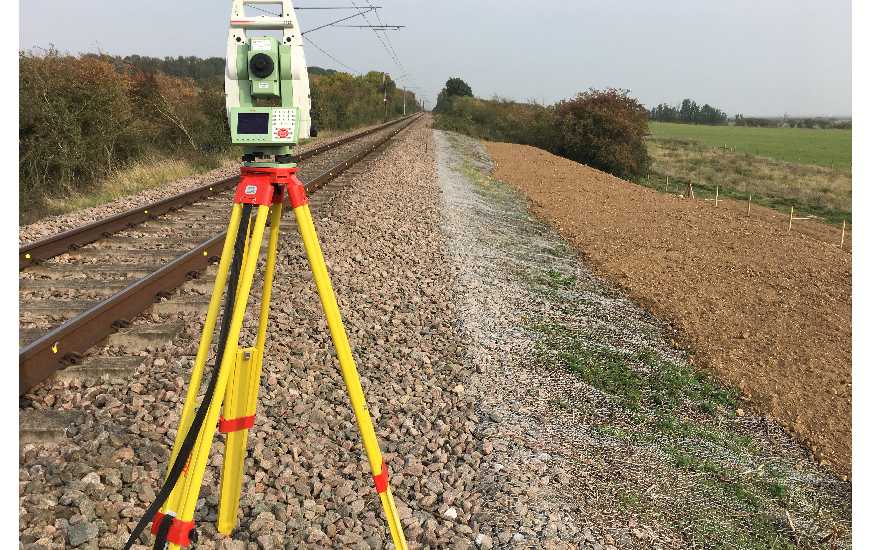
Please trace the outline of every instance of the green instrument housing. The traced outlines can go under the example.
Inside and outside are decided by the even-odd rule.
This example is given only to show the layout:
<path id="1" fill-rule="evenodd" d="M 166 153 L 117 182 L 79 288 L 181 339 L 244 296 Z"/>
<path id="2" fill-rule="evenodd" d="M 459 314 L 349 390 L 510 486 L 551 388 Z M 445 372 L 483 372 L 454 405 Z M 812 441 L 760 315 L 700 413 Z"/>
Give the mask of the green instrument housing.
<path id="1" fill-rule="evenodd" d="M 300 111 L 293 104 L 293 86 L 291 74 L 291 62 L 290 47 L 279 43 L 274 37 L 256 36 L 237 46 L 236 71 L 238 82 L 239 106 L 229 108 L 228 115 L 232 143 L 243 146 L 246 155 L 289 155 L 291 146 L 299 141 Z"/>

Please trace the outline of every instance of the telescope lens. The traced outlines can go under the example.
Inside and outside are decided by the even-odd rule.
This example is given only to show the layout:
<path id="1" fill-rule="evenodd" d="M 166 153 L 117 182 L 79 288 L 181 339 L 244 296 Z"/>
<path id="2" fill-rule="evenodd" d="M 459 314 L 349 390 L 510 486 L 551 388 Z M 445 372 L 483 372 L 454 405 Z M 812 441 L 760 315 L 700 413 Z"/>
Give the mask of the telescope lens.
<path id="1" fill-rule="evenodd" d="M 274 63 L 271 57 L 263 53 L 258 53 L 251 58 L 249 66 L 252 74 L 258 78 L 265 78 L 272 74 L 274 70 Z"/>

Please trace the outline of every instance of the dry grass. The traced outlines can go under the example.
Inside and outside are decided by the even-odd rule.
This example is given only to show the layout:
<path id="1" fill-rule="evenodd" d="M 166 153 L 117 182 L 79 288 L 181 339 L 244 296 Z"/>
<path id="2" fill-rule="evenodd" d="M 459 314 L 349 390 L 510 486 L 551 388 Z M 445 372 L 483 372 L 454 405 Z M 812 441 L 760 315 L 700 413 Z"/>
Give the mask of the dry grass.
<path id="1" fill-rule="evenodd" d="M 179 179 L 209 171 L 218 167 L 229 159 L 238 159 L 242 153 L 240 149 L 233 147 L 224 152 L 185 158 L 172 158 L 156 153 L 147 155 L 123 168 L 118 169 L 88 188 L 81 190 L 66 188 L 54 193 L 49 193 L 36 197 L 31 197 L 26 201 L 22 198 L 19 205 L 19 225 L 26 225 L 47 217 L 81 210 L 104 204 L 120 198 L 158 187 Z M 326 141 L 348 133 L 345 130 L 320 130 L 317 140 Z M 299 146 L 309 143 L 313 139 L 301 139 Z"/>
<path id="2" fill-rule="evenodd" d="M 215 155 L 195 160 L 166 158 L 158 156 L 151 156 L 143 158 L 99 181 L 85 192 L 75 191 L 44 196 L 30 203 L 21 202 L 19 220 L 20 224 L 28 224 L 45 217 L 72 212 L 100 205 L 189 176 L 216 168 L 230 156 L 226 155 Z"/>
<path id="3" fill-rule="evenodd" d="M 711 148 L 693 141 L 668 139 L 652 139 L 647 142 L 649 152 L 653 160 L 652 169 L 655 187 L 667 176 L 673 186 L 690 182 L 709 188 L 720 186 L 720 192 L 725 196 L 736 196 L 742 198 L 752 194 L 754 202 L 786 212 L 792 205 L 800 212 L 813 214 L 824 218 L 831 223 L 840 223 L 842 219 L 851 220 L 851 200 L 852 178 L 849 170 L 786 162 L 744 153 L 735 153 L 718 148 Z"/>

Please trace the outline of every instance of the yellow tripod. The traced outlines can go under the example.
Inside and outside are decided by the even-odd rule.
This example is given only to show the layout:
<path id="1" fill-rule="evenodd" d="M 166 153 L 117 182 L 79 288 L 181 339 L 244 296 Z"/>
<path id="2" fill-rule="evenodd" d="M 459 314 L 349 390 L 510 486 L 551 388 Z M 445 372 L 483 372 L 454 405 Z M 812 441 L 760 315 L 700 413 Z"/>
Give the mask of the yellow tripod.
<path id="1" fill-rule="evenodd" d="M 152 531 L 156 536 L 155 549 L 188 547 L 196 538 L 193 516 L 216 427 L 227 434 L 221 479 L 218 531 L 229 536 L 236 526 L 248 433 L 254 422 L 263 358 L 283 204 L 287 197 L 293 209 L 321 302 L 378 493 L 395 547 L 401 550 L 407 546 L 389 485 L 387 468 L 380 450 L 314 226 L 303 184 L 296 177 L 297 168 L 273 168 L 243 167 L 214 286 L 164 486 L 128 541 L 128 549 L 153 516 Z M 240 332 L 268 220 L 270 229 L 257 336 L 253 347 L 239 349 Z M 225 287 L 226 292 L 216 357 L 217 363 L 198 408 L 197 402 Z"/>

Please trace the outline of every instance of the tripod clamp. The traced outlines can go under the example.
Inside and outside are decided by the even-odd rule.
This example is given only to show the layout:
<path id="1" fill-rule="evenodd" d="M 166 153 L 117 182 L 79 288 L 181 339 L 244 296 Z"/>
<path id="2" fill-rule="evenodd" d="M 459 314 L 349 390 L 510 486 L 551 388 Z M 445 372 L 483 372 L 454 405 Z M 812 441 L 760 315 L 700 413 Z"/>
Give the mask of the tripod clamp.
<path id="1" fill-rule="evenodd" d="M 234 201 L 237 204 L 265 205 L 269 206 L 282 202 L 286 191 L 291 207 L 295 208 L 308 202 L 304 185 L 296 176 L 299 167 L 275 167 L 241 166 L 241 178 L 236 190 Z"/>
<path id="2" fill-rule="evenodd" d="M 171 515 L 167 515 L 157 511 L 153 520 L 151 532 L 156 536 L 155 547 L 161 546 L 166 543 L 170 543 L 183 547 L 187 547 L 198 540 L 198 535 L 195 529 L 195 524 L 193 520 L 186 522 L 179 519 Z"/>

